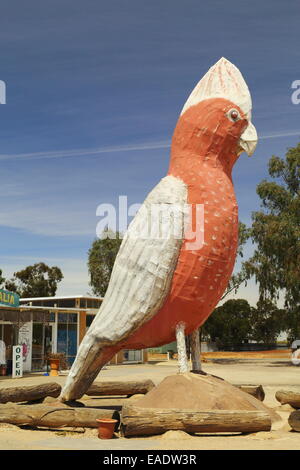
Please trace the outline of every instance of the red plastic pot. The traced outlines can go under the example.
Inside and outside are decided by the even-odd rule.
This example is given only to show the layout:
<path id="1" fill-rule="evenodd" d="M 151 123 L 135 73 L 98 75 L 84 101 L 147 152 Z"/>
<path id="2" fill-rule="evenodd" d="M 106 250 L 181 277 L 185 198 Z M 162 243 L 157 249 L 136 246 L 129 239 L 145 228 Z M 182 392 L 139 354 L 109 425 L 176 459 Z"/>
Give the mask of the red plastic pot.
<path id="1" fill-rule="evenodd" d="M 109 419 L 104 418 L 102 419 L 97 419 L 98 425 L 98 437 L 101 439 L 110 439 L 113 437 L 115 426 L 118 420 L 114 419 Z"/>
<path id="2" fill-rule="evenodd" d="M 50 363 L 50 376 L 57 376 L 59 375 L 58 370 L 59 372 L 59 366 L 60 360 L 58 359 L 52 359 L 52 357 L 49 361 Z"/>

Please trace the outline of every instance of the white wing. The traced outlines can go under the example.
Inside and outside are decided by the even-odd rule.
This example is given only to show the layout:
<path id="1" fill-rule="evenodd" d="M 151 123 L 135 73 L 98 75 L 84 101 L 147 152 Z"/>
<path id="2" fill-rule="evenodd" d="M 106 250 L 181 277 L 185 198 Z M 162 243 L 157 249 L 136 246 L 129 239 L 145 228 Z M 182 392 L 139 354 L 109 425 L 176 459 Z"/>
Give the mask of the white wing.
<path id="1" fill-rule="evenodd" d="M 167 176 L 160 182 L 148 196 L 130 225 L 121 245 L 119 252 L 116 258 L 109 285 L 104 300 L 98 313 L 93 322 L 90 334 L 95 335 L 102 344 L 114 344 L 130 334 L 156 313 L 162 304 L 168 293 L 182 242 L 184 223 L 184 205 L 187 200 L 187 190 L 185 184 L 180 180 L 171 176 Z"/>
<path id="2" fill-rule="evenodd" d="M 172 279 L 179 255 L 184 233 L 184 219 L 187 200 L 187 187 L 183 181 L 172 176 L 167 176 L 151 191 L 128 228 L 115 261 L 109 285 L 104 299 L 100 309 L 81 344 L 75 361 L 70 371 L 62 396 L 72 398 L 85 388 L 77 382 L 91 383 L 101 366 L 96 358 L 104 347 L 115 345 L 126 338 L 157 313 L 169 292 Z M 76 394 L 71 391 L 76 388 Z"/>

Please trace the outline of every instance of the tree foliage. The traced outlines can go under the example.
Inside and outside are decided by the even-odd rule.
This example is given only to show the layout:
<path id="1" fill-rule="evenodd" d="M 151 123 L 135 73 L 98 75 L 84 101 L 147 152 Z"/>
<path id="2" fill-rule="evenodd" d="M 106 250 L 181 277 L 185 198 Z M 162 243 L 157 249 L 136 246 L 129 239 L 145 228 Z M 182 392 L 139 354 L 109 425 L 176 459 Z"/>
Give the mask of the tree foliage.
<path id="1" fill-rule="evenodd" d="M 297 147 L 288 149 L 285 160 L 273 155 L 269 162 L 269 174 L 275 181 L 262 181 L 257 188 L 257 192 L 261 200 L 262 210 L 254 213 L 251 234 L 252 239 L 256 246 L 253 256 L 244 265 L 247 271 L 248 277 L 254 275 L 259 287 L 261 301 L 265 299 L 273 300 L 278 299 L 280 292 L 284 291 L 285 306 L 292 310 L 299 308 L 300 302 L 300 181 L 300 142 Z"/>
<path id="2" fill-rule="evenodd" d="M 2 274 L 3 274 L 1 268 L 0 270 L 0 288 L 1 288 L 5 281 L 5 279 Z"/>
<path id="3" fill-rule="evenodd" d="M 218 348 L 223 349 L 235 349 L 243 342 L 251 339 L 251 307 L 247 301 L 243 299 L 230 299 L 222 305 L 214 310 L 202 328 L 202 335 L 217 343 Z"/>
<path id="4" fill-rule="evenodd" d="M 113 266 L 122 241 L 119 231 L 115 233 L 108 229 L 106 229 L 102 234 L 100 239 L 95 239 L 88 253 L 88 269 L 90 277 L 90 283 L 93 293 L 96 295 L 104 296 L 108 286 Z"/>
<path id="5" fill-rule="evenodd" d="M 50 267 L 44 263 L 40 262 L 30 266 L 28 266 L 24 269 L 14 273 L 13 278 L 5 282 L 6 289 L 16 292 L 22 297 L 40 297 L 55 296 L 59 282 L 63 279 L 63 275 L 60 269 L 56 266 Z"/>
<path id="6" fill-rule="evenodd" d="M 285 325 L 284 330 L 287 334 L 287 340 L 290 345 L 294 340 L 299 339 L 300 339 L 300 310 L 298 306 L 298 308 L 290 309 L 286 311 L 285 321 Z"/>
<path id="7" fill-rule="evenodd" d="M 251 339 L 257 342 L 268 344 L 272 344 L 276 342 L 277 338 L 281 332 L 285 330 L 286 326 L 285 322 L 286 318 L 286 311 L 277 308 L 276 305 L 269 300 L 259 300 L 256 306 L 256 308 L 252 308 L 251 321 L 252 328 Z"/>
<path id="8" fill-rule="evenodd" d="M 270 345 L 275 343 L 279 335 L 285 328 L 285 319 L 286 311 L 280 310 L 270 301 L 259 301 L 255 307 L 251 307 L 247 301 L 243 299 L 230 299 L 220 306 L 216 308 L 201 329 L 202 337 L 215 342 L 220 349 L 238 349 L 242 343 L 246 343 L 252 341 L 266 345 Z"/>

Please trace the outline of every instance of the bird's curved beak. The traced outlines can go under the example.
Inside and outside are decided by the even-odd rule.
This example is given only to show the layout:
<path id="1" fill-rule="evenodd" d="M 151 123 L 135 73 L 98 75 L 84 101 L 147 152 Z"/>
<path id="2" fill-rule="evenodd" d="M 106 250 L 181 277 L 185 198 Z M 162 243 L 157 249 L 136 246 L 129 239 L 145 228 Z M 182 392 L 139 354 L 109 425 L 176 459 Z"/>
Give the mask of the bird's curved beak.
<path id="1" fill-rule="evenodd" d="M 240 154 L 244 151 L 250 156 L 253 154 L 256 148 L 258 139 L 257 132 L 253 124 L 250 122 L 245 130 L 242 134 L 239 140 L 239 144 Z"/>

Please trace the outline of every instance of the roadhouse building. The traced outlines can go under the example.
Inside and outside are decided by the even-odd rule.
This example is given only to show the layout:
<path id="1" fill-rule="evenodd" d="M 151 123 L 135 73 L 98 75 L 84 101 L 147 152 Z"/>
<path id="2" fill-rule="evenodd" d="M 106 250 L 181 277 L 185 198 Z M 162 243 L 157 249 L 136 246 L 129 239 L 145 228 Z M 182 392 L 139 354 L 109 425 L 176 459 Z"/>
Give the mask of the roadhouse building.
<path id="1" fill-rule="evenodd" d="M 21 298 L 18 307 L 0 305 L 0 340 L 5 344 L 6 354 L 7 375 L 11 375 L 11 368 L 12 346 L 19 344 L 23 349 L 23 368 L 24 372 L 47 370 L 47 356 L 52 353 L 63 353 L 69 368 L 72 364 L 76 355 L 78 347 L 98 311 L 103 299 L 98 297 L 82 296 L 76 296 L 29 298 Z M 147 351 L 131 351 L 127 350 L 119 353 L 112 359 L 111 364 L 118 364 L 126 362 L 147 362 Z"/>

